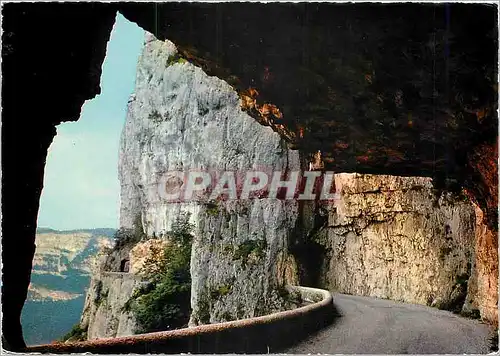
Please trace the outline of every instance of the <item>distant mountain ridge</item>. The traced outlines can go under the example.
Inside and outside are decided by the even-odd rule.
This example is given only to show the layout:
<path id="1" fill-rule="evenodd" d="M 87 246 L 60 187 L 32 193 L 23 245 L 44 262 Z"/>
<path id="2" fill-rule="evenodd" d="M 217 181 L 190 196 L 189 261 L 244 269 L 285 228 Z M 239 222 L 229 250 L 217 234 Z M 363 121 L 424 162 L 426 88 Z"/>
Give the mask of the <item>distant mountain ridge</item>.
<path id="1" fill-rule="evenodd" d="M 36 251 L 34 256 L 30 287 L 28 293 L 28 298 L 23 309 L 22 321 L 25 338 L 28 344 L 47 343 L 61 338 L 74 324 L 78 322 L 83 308 L 86 290 L 89 286 L 92 261 L 100 249 L 106 246 L 112 246 L 115 229 L 109 228 L 76 229 L 70 230 L 59 230 L 43 227 L 36 230 Z"/>
<path id="2" fill-rule="evenodd" d="M 90 274 L 90 269 L 89 260 L 98 250 L 102 246 L 111 244 L 113 235 L 115 230 L 106 228 L 60 231 L 48 228 L 42 228 L 37 231 L 35 242 L 37 246 L 33 263 L 33 274 L 53 274 L 62 275 L 71 270 L 79 270 L 79 274 Z"/>
<path id="3" fill-rule="evenodd" d="M 46 227 L 38 227 L 36 231 L 36 234 L 41 234 L 48 233 L 59 234 L 78 233 L 82 232 L 83 233 L 91 233 L 94 235 L 98 235 L 112 237 L 116 230 L 117 229 L 111 228 L 100 228 L 80 229 L 62 230 L 58 230 Z"/>

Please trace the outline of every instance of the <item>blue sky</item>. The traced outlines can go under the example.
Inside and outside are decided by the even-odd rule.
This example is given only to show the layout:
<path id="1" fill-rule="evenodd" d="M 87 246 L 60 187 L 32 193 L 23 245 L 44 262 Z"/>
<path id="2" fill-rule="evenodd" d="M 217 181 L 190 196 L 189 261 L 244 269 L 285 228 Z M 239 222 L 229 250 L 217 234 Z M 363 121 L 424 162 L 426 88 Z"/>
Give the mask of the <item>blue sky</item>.
<path id="1" fill-rule="evenodd" d="M 128 21 L 122 15 L 118 14 L 108 45 L 101 78 L 101 94 L 83 105 L 80 119 L 76 122 L 63 123 L 57 127 L 57 135 L 49 149 L 38 218 L 38 227 L 48 227 L 61 230 L 83 228 L 110 227 L 117 228 L 119 216 L 119 184 L 117 172 L 119 140 L 122 128 L 124 124 L 128 99 L 134 88 L 137 61 L 144 43 L 144 31 L 135 24 Z"/>

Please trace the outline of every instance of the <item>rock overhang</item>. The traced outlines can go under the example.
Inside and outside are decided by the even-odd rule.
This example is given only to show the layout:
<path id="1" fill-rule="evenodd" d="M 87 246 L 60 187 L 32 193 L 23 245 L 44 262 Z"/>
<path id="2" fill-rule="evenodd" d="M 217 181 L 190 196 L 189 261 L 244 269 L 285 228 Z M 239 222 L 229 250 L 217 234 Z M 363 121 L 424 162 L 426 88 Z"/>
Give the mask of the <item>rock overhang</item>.
<path id="1" fill-rule="evenodd" d="M 494 157 L 488 158 L 488 167 L 478 168 L 470 157 L 484 151 L 496 147 L 497 125 L 497 8 L 490 4 L 392 4 L 382 6 L 375 4 L 289 3 L 217 3 L 195 4 L 167 3 L 162 4 L 123 4 L 118 11 L 159 38 L 172 40 L 186 59 L 232 85 L 242 98 L 242 108 L 262 124 L 269 125 L 289 142 L 291 148 L 297 148 L 310 157 L 321 151 L 325 169 L 334 171 L 434 177 L 436 187 L 450 189 L 469 188 L 483 210 L 497 205 L 496 199 L 483 194 L 496 180 L 485 181 L 482 176 L 495 176 L 497 164 Z M 263 116 L 262 111 L 280 114 Z"/>

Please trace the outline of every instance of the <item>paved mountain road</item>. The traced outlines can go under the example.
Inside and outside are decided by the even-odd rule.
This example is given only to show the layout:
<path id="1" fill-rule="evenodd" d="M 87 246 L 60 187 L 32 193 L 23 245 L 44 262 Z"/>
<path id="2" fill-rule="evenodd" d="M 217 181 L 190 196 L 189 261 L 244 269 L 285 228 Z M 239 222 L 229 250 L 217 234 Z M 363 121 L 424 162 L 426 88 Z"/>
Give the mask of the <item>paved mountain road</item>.
<path id="1" fill-rule="evenodd" d="M 314 354 L 318 353 L 341 354 L 359 353 L 380 354 L 418 354 L 441 353 L 489 353 L 489 343 L 488 338 L 493 331 L 490 327 L 478 321 L 460 317 L 449 312 L 419 305 L 399 303 L 387 300 L 356 296 L 337 294 L 333 294 L 334 304 L 340 315 L 333 324 L 313 335 L 299 344 L 283 352 L 289 353 Z"/>

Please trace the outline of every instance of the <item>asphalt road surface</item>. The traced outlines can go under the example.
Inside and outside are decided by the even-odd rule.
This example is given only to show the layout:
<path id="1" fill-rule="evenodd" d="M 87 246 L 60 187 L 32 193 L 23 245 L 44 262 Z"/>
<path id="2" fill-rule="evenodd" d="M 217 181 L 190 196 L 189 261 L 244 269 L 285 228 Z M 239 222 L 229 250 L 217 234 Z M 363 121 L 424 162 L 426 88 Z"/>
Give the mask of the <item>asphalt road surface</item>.
<path id="1" fill-rule="evenodd" d="M 334 304 L 340 315 L 333 324 L 311 336 L 297 345 L 285 351 L 286 353 L 315 354 L 319 353 L 340 354 L 362 353 L 369 354 L 419 354 L 442 353 L 454 354 L 473 353 L 489 353 L 490 344 L 488 339 L 493 330 L 488 326 L 476 320 L 467 319 L 451 313 L 433 308 L 417 305 L 399 303 L 387 300 L 356 296 L 337 294 L 333 294 Z"/>

